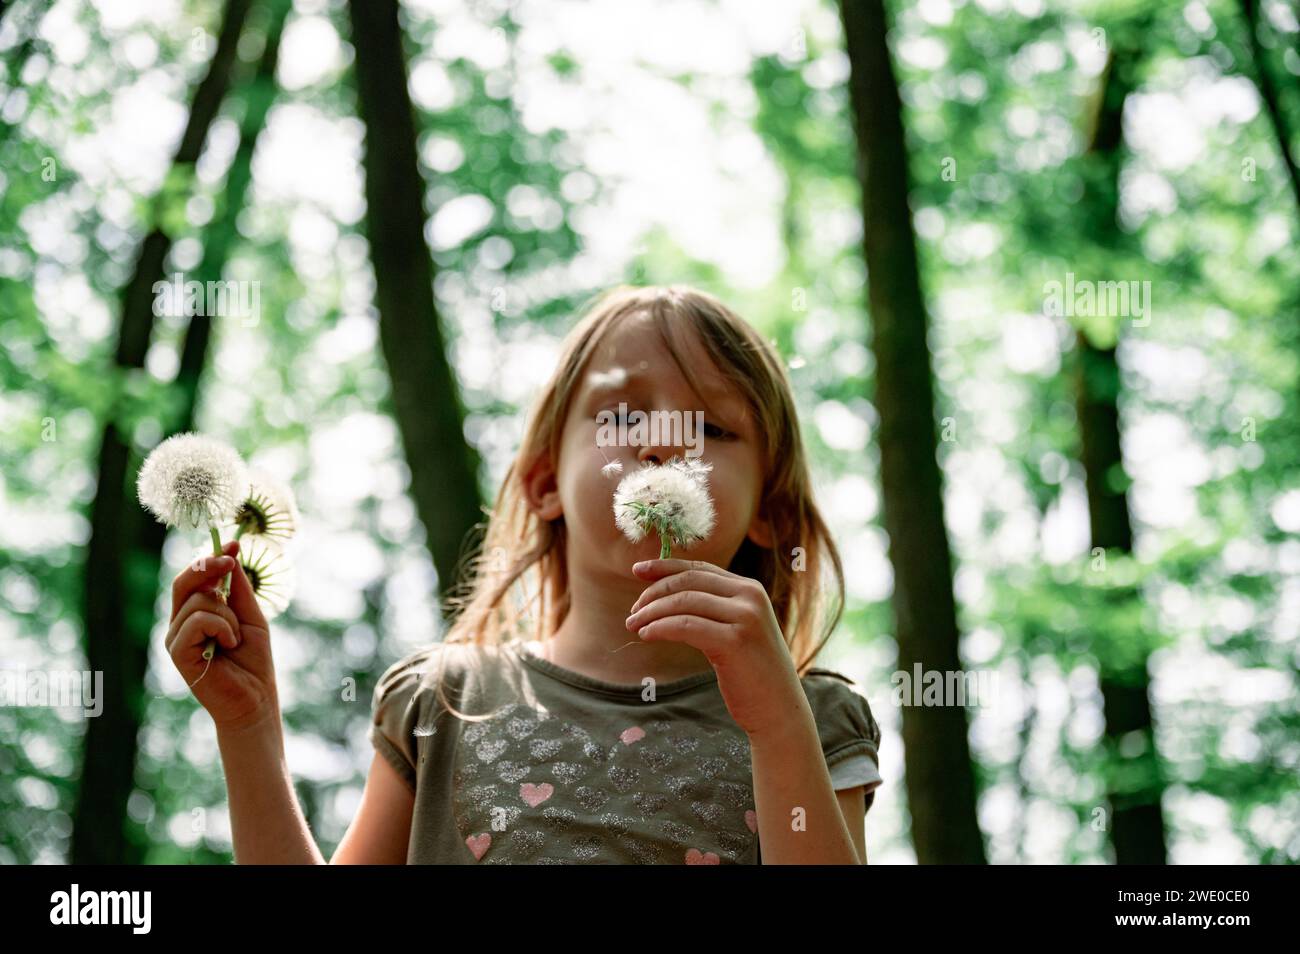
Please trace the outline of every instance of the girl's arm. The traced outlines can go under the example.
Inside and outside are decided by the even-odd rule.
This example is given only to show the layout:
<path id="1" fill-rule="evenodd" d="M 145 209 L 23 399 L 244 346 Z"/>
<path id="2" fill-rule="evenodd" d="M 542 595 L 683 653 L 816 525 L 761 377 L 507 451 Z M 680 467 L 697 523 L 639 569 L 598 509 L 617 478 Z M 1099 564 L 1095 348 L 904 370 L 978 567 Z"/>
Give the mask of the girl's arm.
<path id="1" fill-rule="evenodd" d="M 836 790 L 839 806 L 862 864 L 868 864 L 865 839 L 866 799 L 865 785 L 852 788 Z"/>
<path id="2" fill-rule="evenodd" d="M 235 856 L 237 864 L 326 864 L 300 809 L 284 759 L 281 727 L 278 721 L 235 732 L 219 729 L 218 740 L 227 778 Z M 328 864 L 406 864 L 415 797 L 407 783 L 381 755 L 375 755 L 358 812 Z"/>
<path id="3" fill-rule="evenodd" d="M 330 864 L 379 864 L 400 865 L 406 863 L 413 819 L 415 796 L 407 782 L 383 756 L 376 751 L 357 815 L 342 839 Z"/>
<path id="4" fill-rule="evenodd" d="M 310 832 L 297 800 L 285 762 L 282 729 L 278 716 L 242 729 L 218 729 L 218 743 L 226 776 L 235 860 L 236 864 L 326 864 L 325 860 Z"/>
<path id="5" fill-rule="evenodd" d="M 218 560 L 208 557 L 178 573 L 172 584 L 173 608 L 166 643 L 171 658 L 200 703 L 212 714 L 226 777 L 236 864 L 308 864 L 325 863 L 301 812 L 285 763 L 282 729 L 268 624 L 237 556 L 239 543 L 231 540 Z M 206 658 L 199 652 L 211 637 L 220 640 L 221 659 Z M 232 575 L 228 600 L 213 594 L 222 576 L 228 572 Z"/>
<path id="6" fill-rule="evenodd" d="M 647 642 L 676 640 L 704 652 L 717 673 L 719 689 L 729 712 L 749 737 L 760 850 L 763 864 L 863 864 L 832 784 L 815 719 L 763 584 L 704 561 L 661 559 L 634 564 L 633 571 L 640 578 L 655 581 L 640 595 L 624 625 Z M 865 814 L 865 799 L 859 790 L 858 805 Z M 860 814 L 854 824 L 861 831 L 864 819 Z"/>
<path id="7" fill-rule="evenodd" d="M 770 734 L 750 734 L 755 802 L 763 864 L 864 864 L 865 844 L 860 856 L 830 778 L 813 715 L 805 699 L 801 716 L 790 718 L 781 729 Z M 856 831 L 862 831 L 865 806 L 861 789 L 853 789 L 858 813 Z"/>

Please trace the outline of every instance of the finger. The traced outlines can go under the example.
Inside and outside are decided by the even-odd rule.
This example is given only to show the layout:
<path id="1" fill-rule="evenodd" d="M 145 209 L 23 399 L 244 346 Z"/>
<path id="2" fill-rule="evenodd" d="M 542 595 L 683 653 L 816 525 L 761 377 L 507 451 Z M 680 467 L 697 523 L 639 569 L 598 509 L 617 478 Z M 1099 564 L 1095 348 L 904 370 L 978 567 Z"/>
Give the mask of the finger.
<path id="1" fill-rule="evenodd" d="M 238 619 L 227 605 L 221 595 L 212 589 L 193 592 L 171 622 L 167 636 L 167 642 L 171 643 L 187 619 L 196 612 L 202 611 L 211 612 L 224 618 L 237 632 L 239 625 Z"/>
<path id="2" fill-rule="evenodd" d="M 744 583 L 737 577 L 720 575 L 701 570 L 687 570 L 658 580 L 645 589 L 629 611 L 634 613 L 653 600 L 668 594 L 685 590 L 699 590 L 725 596 L 738 595 L 742 590 Z"/>
<path id="3" fill-rule="evenodd" d="M 191 595 L 173 620 L 169 629 L 165 644 L 169 652 L 186 620 L 196 612 L 208 612 L 223 617 L 234 632 L 239 632 L 239 621 L 233 610 L 217 595 L 209 591 L 199 591 Z"/>
<path id="4" fill-rule="evenodd" d="M 688 614 L 663 617 L 641 628 L 640 638 L 648 642 L 661 641 L 684 642 L 707 654 L 717 654 L 727 649 L 732 631 L 730 627 L 716 621 Z"/>
<path id="5" fill-rule="evenodd" d="M 217 556 L 209 554 L 200 558 L 176 575 L 172 585 L 172 607 L 171 618 L 174 620 L 178 612 L 192 593 L 207 588 L 207 584 L 217 584 L 225 573 L 230 572 L 235 562 L 228 556 Z"/>
<path id="6" fill-rule="evenodd" d="M 268 629 L 269 625 L 258 603 L 251 584 L 238 560 L 236 560 L 236 567 L 232 573 L 229 600 L 229 605 L 241 621 L 264 630 Z"/>
<path id="7" fill-rule="evenodd" d="M 692 570 L 711 573 L 727 577 L 734 577 L 735 575 L 714 564 L 705 561 L 676 559 L 654 559 L 635 563 L 632 570 L 641 579 L 656 580 L 674 574 Z"/>
<path id="8" fill-rule="evenodd" d="M 171 653 L 174 660 L 178 654 L 188 649 L 204 645 L 208 638 L 216 638 L 225 649 L 235 649 L 239 643 L 234 631 L 224 618 L 213 613 L 198 611 L 189 617 L 179 631 Z"/>
<path id="9" fill-rule="evenodd" d="M 739 622 L 741 604 L 727 597 L 697 590 L 687 590 L 672 593 L 651 601 L 627 618 L 625 626 L 634 633 L 653 620 L 680 614 L 690 614 L 727 624 Z"/>

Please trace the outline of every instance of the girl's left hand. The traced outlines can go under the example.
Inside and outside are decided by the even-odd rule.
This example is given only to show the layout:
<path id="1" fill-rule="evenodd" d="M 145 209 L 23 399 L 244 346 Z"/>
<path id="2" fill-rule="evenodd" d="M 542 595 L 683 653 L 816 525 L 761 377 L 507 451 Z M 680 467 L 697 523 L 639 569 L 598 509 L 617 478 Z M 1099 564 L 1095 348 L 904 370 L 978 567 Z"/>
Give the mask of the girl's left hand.
<path id="1" fill-rule="evenodd" d="M 808 704 L 765 588 L 758 581 L 731 573 L 709 562 L 659 558 L 634 565 L 633 572 L 642 579 L 654 581 L 636 600 L 625 626 L 646 641 L 680 641 L 701 651 L 716 671 L 721 694 L 732 717 L 750 737 L 789 723 Z"/>

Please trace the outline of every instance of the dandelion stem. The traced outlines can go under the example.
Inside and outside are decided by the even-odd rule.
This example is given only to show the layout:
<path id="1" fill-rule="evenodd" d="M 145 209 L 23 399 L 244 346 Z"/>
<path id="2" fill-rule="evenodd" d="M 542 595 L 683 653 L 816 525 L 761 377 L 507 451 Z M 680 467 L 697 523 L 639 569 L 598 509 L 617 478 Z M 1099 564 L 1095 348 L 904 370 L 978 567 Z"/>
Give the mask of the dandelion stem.
<path id="1" fill-rule="evenodd" d="M 668 559 L 671 552 L 671 537 L 667 534 L 660 534 L 661 546 L 660 559 Z"/>
<path id="2" fill-rule="evenodd" d="M 213 545 L 213 552 L 215 556 L 222 556 L 222 546 L 219 533 L 215 526 L 209 525 L 210 533 Z M 204 659 L 210 662 L 216 651 L 218 643 L 215 638 L 209 637 L 206 643 L 202 654 Z M 229 583 L 230 575 L 226 574 L 222 579 L 217 589 L 219 597 L 225 600 L 229 593 Z"/>

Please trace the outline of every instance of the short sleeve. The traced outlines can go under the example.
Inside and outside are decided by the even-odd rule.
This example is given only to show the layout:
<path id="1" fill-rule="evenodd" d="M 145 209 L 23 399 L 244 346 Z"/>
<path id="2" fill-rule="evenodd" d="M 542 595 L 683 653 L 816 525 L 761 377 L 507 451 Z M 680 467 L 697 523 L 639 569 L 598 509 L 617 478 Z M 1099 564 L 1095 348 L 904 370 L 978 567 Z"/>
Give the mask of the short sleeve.
<path id="1" fill-rule="evenodd" d="M 402 658 L 392 665 L 380 676 L 373 693 L 370 738 L 375 748 L 397 771 L 414 792 L 416 786 L 416 771 L 417 759 L 415 731 L 420 715 L 418 692 L 429 661 L 430 651 L 424 650 Z"/>
<path id="2" fill-rule="evenodd" d="M 875 790 L 883 781 L 879 773 L 878 755 L 882 732 L 873 716 L 867 700 L 846 677 L 826 669 L 809 669 L 804 679 L 804 685 L 814 716 L 834 790 L 840 790 L 864 786 L 867 809 L 873 804 Z"/>
<path id="3" fill-rule="evenodd" d="M 873 759 L 865 755 L 853 755 L 831 767 L 830 771 L 833 789 L 840 790 L 864 786 L 872 790 L 882 782 L 876 763 Z"/>

